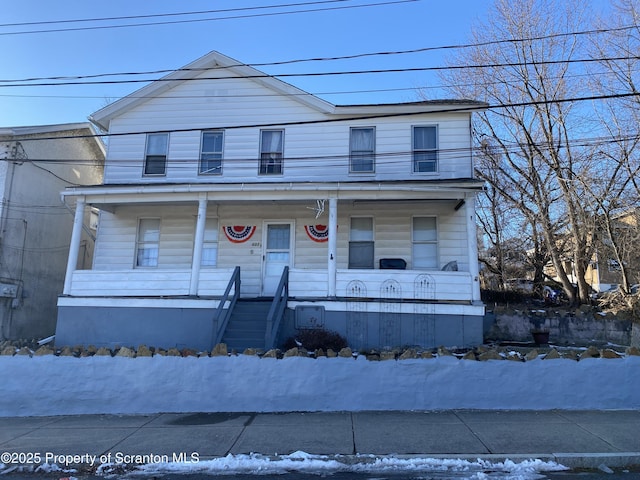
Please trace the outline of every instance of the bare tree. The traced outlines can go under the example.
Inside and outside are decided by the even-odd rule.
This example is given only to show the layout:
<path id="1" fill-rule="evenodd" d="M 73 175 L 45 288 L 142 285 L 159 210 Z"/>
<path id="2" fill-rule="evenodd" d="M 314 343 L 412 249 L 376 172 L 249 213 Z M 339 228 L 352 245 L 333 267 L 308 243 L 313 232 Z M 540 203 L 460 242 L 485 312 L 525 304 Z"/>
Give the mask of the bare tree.
<path id="1" fill-rule="evenodd" d="M 598 27 L 603 31 L 590 45 L 592 56 L 598 62 L 592 64 L 590 70 L 590 87 L 605 98 L 599 105 L 597 112 L 602 125 L 608 136 L 608 141 L 601 144 L 599 151 L 600 182 L 591 182 L 585 186 L 597 207 L 603 253 L 616 264 L 621 276 L 621 286 L 623 293 L 630 293 L 631 281 L 640 266 L 637 260 L 637 244 L 640 226 L 637 222 L 637 207 L 640 196 L 640 185 L 638 181 L 640 170 L 640 93 L 637 88 L 640 78 L 638 52 L 640 48 L 640 0 L 618 0 L 614 5 L 613 12 L 604 20 L 600 20 Z"/>
<path id="2" fill-rule="evenodd" d="M 443 79 L 456 96 L 483 100 L 493 106 L 477 116 L 474 127 L 478 135 L 491 140 L 492 173 L 481 175 L 509 201 L 519 209 L 525 219 L 539 231 L 557 276 L 567 295 L 573 301 L 589 302 L 590 287 L 585 280 L 585 272 L 594 251 L 593 232 L 593 212 L 586 208 L 577 179 L 589 177 L 589 170 L 594 161 L 594 149 L 574 142 L 587 130 L 588 118 L 572 99 L 583 89 L 583 83 L 574 75 L 583 69 L 578 61 L 585 52 L 579 36 L 565 34 L 585 29 L 585 22 L 582 13 L 586 3 L 572 0 L 496 0 L 487 22 L 477 26 L 472 35 L 473 46 L 458 52 L 451 62 L 451 69 L 443 74 Z M 455 68 L 463 65 L 471 68 Z"/>

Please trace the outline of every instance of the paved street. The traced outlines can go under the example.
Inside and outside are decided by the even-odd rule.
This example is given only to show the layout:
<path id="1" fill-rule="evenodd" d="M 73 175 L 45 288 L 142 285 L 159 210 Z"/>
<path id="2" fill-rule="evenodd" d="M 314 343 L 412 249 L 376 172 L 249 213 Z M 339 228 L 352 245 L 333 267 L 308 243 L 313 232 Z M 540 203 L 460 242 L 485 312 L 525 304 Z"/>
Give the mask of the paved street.
<path id="1" fill-rule="evenodd" d="M 473 461 L 479 458 L 497 462 L 508 458 L 515 461 L 536 458 L 560 463 L 569 467 L 597 468 L 600 464 L 615 468 L 640 464 L 640 411 L 443 411 L 439 412 L 354 412 L 265 414 L 261 413 L 214 413 L 135 415 L 131 416 L 98 415 L 0 418 L 0 449 L 6 467 L 36 460 L 49 463 L 77 462 L 86 466 L 94 462 L 120 460 L 130 464 L 151 463 L 165 459 L 197 462 L 233 454 L 259 453 L 271 456 L 280 456 L 302 451 L 311 454 L 342 455 L 342 462 L 359 455 L 469 459 Z"/>

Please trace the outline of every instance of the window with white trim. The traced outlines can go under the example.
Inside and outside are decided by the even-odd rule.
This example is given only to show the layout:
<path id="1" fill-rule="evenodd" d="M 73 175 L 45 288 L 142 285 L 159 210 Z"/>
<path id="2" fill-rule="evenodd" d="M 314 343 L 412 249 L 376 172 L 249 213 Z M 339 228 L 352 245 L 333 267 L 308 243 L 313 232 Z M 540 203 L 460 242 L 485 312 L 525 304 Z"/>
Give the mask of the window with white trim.
<path id="1" fill-rule="evenodd" d="M 160 218 L 140 218 L 138 224 L 138 228 L 136 246 L 136 267 L 157 267 L 159 254 L 160 230 Z"/>
<path id="2" fill-rule="evenodd" d="M 370 173 L 374 172 L 375 166 L 375 127 L 352 127 L 350 130 L 350 173 Z"/>
<path id="3" fill-rule="evenodd" d="M 158 134 L 147 134 L 145 153 L 144 175 L 165 175 L 166 171 L 169 137 L 169 133 L 162 133 Z"/>
<path id="4" fill-rule="evenodd" d="M 437 126 L 433 125 L 429 126 L 413 126 L 412 131 L 412 146 L 413 172 L 418 173 L 433 173 L 438 171 L 438 135 Z"/>
<path id="5" fill-rule="evenodd" d="M 260 153 L 260 157 L 259 174 L 263 175 L 274 174 L 283 174 L 283 160 L 284 130 L 261 130 Z"/>
<path id="6" fill-rule="evenodd" d="M 218 218 L 207 218 L 205 224 L 204 240 L 203 244 L 201 266 L 217 267 L 218 241 Z"/>
<path id="7" fill-rule="evenodd" d="M 374 269 L 374 242 L 373 217 L 352 217 L 350 227 L 349 255 L 348 262 L 348 268 L 353 269 Z"/>
<path id="8" fill-rule="evenodd" d="M 221 130 L 217 131 L 208 131 L 202 132 L 200 159 L 199 174 L 206 175 L 220 175 L 222 171 L 223 148 L 224 132 Z"/>
<path id="9" fill-rule="evenodd" d="M 429 217 L 414 217 L 412 224 L 412 233 L 413 269 L 438 269 L 438 243 L 437 224 L 436 217 L 431 216 Z"/>

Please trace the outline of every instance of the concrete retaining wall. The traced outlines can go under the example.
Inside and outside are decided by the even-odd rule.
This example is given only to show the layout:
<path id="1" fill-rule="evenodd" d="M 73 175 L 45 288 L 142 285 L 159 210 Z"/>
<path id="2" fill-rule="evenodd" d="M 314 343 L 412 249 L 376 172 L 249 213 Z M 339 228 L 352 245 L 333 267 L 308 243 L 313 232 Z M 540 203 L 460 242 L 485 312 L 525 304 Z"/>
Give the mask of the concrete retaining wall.
<path id="1" fill-rule="evenodd" d="M 539 310 L 496 310 L 487 313 L 485 325 L 485 339 L 500 341 L 532 341 L 531 329 L 545 329 L 550 331 L 550 342 L 557 344 L 576 344 L 607 343 L 638 346 L 640 341 L 640 323 L 628 319 L 624 320 L 607 315 L 603 316 L 596 312 L 578 310 L 570 312 Z"/>

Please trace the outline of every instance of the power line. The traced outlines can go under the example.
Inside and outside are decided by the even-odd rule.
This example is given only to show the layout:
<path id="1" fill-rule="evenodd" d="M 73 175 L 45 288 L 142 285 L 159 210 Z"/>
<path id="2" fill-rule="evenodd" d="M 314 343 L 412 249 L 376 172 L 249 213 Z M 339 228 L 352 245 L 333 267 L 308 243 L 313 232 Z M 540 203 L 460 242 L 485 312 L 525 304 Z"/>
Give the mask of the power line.
<path id="1" fill-rule="evenodd" d="M 40 25 L 50 25 L 72 23 L 94 22 L 120 20 L 126 20 L 148 18 L 159 18 L 177 16 L 195 15 L 215 13 L 222 13 L 242 11 L 247 11 L 298 6 L 303 6 L 315 4 L 319 4 L 343 2 L 352 0 L 324 0 L 318 1 L 299 3 L 278 4 L 263 6 L 249 7 L 196 11 L 180 12 L 157 14 L 136 15 L 109 17 L 90 18 L 78 19 L 68 19 L 47 21 L 19 22 L 7 24 L 0 24 L 0 27 L 10 27 Z"/>
<path id="2" fill-rule="evenodd" d="M 389 56 L 422 53 L 432 51 L 452 49 L 472 48 L 484 46 L 535 41 L 568 36 L 577 36 L 617 32 L 637 29 L 635 25 L 614 28 L 598 29 L 553 34 L 531 37 L 498 40 L 475 43 L 458 44 L 392 51 L 367 52 L 356 54 L 340 56 L 303 58 L 261 63 L 241 64 L 226 66 L 215 66 L 216 70 L 230 69 L 239 66 L 260 67 L 277 66 L 300 63 L 336 61 L 379 56 Z M 0 82 L 28 82 L 48 80 L 75 80 L 117 76 L 148 75 L 154 75 L 178 72 L 200 72 L 212 70 L 211 68 L 181 68 L 177 69 L 162 69 L 149 71 L 129 72 L 112 72 L 87 75 L 36 77 L 21 79 L 0 79 Z M 614 58 L 601 58 L 601 60 L 621 60 Z M 620 59 L 635 59 L 640 58 L 633 56 Z M 457 68 L 448 66 L 440 69 Z M 515 63 L 506 65 L 512 66 L 521 64 Z M 306 74 L 290 74 L 292 75 L 301 76 Z M 574 62 L 583 60 L 570 60 Z"/>
<path id="3" fill-rule="evenodd" d="M 513 152 L 523 147 L 535 145 L 542 150 L 554 148 L 545 142 L 536 143 L 518 142 L 506 142 L 504 146 L 491 146 L 485 147 L 473 146 L 469 147 L 437 148 L 438 158 L 444 160 L 455 158 L 473 153 L 483 153 L 487 150 L 499 154 L 505 151 Z M 640 140 L 640 132 L 635 134 L 620 136 L 590 137 L 578 138 L 570 140 L 563 145 L 570 145 L 576 147 L 594 147 L 609 144 Z M 323 163 L 321 167 L 332 166 L 345 166 L 343 162 L 352 156 L 348 153 L 343 154 L 298 156 L 286 156 L 282 157 L 282 162 L 301 162 L 336 161 L 336 163 Z M 376 165 L 385 166 L 402 164 L 406 163 L 405 158 L 413 156 L 413 150 L 399 150 L 397 151 L 377 152 L 373 155 L 376 161 Z M 226 157 L 221 160 L 234 163 L 234 169 L 256 169 L 255 163 L 259 161 L 258 155 L 249 157 Z M 77 160 L 40 159 L 30 159 L 26 162 L 37 162 L 61 165 L 94 165 L 94 160 L 89 159 Z M 172 168 L 180 168 L 191 169 L 200 162 L 199 156 L 194 157 L 175 159 L 170 158 L 166 160 L 171 164 Z M 140 169 L 145 158 L 127 159 L 113 158 L 108 160 L 109 165 L 115 165 L 122 167 Z M 212 174 L 211 178 L 221 178 Z M 354 173 L 355 178 L 360 174 Z"/>
<path id="4" fill-rule="evenodd" d="M 341 91 L 309 92 L 313 96 L 331 95 L 338 95 L 376 93 L 411 91 L 415 91 L 417 87 L 407 87 L 403 88 L 395 88 L 379 89 L 359 90 Z M 104 99 L 105 95 L 35 95 L 13 94 L 0 94 L 0 97 L 21 98 L 53 98 L 76 99 Z M 263 93 L 261 94 L 230 94 L 216 95 L 216 98 L 250 98 L 273 97 L 280 97 L 286 95 L 279 93 Z M 179 99 L 194 98 L 208 98 L 211 96 L 203 95 L 163 95 L 163 98 L 175 98 Z M 127 95 L 127 98 L 137 98 L 141 99 L 148 98 L 153 98 L 149 95 L 136 95 L 134 91 L 133 95 Z M 297 94 L 285 94 L 289 97 L 307 96 L 308 92 Z M 419 89 L 438 89 L 443 88 L 440 86 L 427 86 L 423 87 L 419 87 Z M 470 84 L 461 86 L 473 86 Z"/>
<path id="5" fill-rule="evenodd" d="M 535 101 L 496 104 L 492 105 L 474 101 L 459 100 L 467 105 L 458 107 L 409 112 L 362 115 L 348 117 L 330 118 L 284 122 L 232 125 L 216 125 L 171 129 L 164 129 L 121 132 L 110 132 L 94 134 L 84 134 L 60 136 L 26 137 L 15 136 L 11 137 L 11 141 L 33 141 L 78 138 L 92 138 L 117 137 L 133 135 L 141 135 L 157 133 L 171 133 L 190 132 L 208 130 L 229 130 L 259 128 L 285 127 L 305 125 L 324 124 L 355 121 L 360 120 L 372 120 L 384 118 L 415 116 L 427 114 L 469 112 L 518 107 L 536 106 L 552 104 L 571 103 L 582 101 L 604 100 L 640 97 L 640 93 L 630 92 L 605 95 L 594 95 Z M 428 102 L 415 102 L 416 105 L 423 103 L 427 106 Z"/>
<path id="6" fill-rule="evenodd" d="M 473 69 L 481 68 L 486 69 L 530 66 L 531 64 L 524 62 L 517 62 L 513 63 L 503 63 L 472 65 L 463 65 L 382 69 L 356 70 L 346 71 L 318 72 L 271 74 L 262 73 L 251 75 L 244 75 L 233 79 L 244 79 L 267 78 L 335 76 L 370 74 L 416 72 Z M 225 76 L 208 77 L 199 77 L 176 79 L 166 77 L 155 79 L 135 79 L 113 80 L 77 81 L 28 83 L 5 83 L 13 80 L 0 80 L 0 88 L 21 87 L 32 87 L 82 85 L 102 85 L 159 82 L 178 82 L 193 81 L 226 80 L 230 78 Z M 625 56 L 621 57 L 606 57 L 577 59 L 545 60 L 537 61 L 535 65 L 549 65 L 583 63 L 594 63 L 608 61 L 640 60 L 640 56 Z"/>
<path id="7" fill-rule="evenodd" d="M 242 94 L 216 94 L 214 98 L 263 98 L 287 96 L 288 97 L 297 97 L 306 96 L 309 94 L 316 96 L 324 96 L 364 94 L 377 93 L 417 91 L 449 88 L 458 87 L 477 87 L 491 85 L 514 85 L 518 83 L 514 81 L 496 81 L 494 82 L 471 83 L 457 84 L 437 85 L 428 85 L 417 87 L 407 87 L 372 89 L 360 90 L 347 90 L 297 93 L 264 93 Z M 39 95 L 35 94 L 31 95 L 21 94 L 0 94 L 0 97 L 13 98 L 88 99 L 104 99 L 106 95 Z M 544 78 L 549 81 L 575 78 L 592 77 L 596 75 L 615 75 L 615 73 L 607 71 L 585 73 L 557 76 L 551 76 Z M 211 98 L 211 96 L 205 94 L 171 95 L 163 94 L 162 98 L 167 99 L 194 99 Z M 137 95 L 135 92 L 127 96 L 127 98 L 143 99 L 154 98 L 152 95 Z"/>
<path id="8" fill-rule="evenodd" d="M 382 2 L 357 5 L 349 5 L 345 6 L 317 8 L 279 12 L 262 13 L 211 18 L 180 20 L 163 21 L 114 25 L 78 27 L 12 32 L 0 32 L 0 36 L 49 33 L 56 33 L 76 31 L 101 30 L 106 29 L 166 25 L 193 23 L 250 18 L 275 16 L 304 13 L 309 13 L 350 9 L 372 7 L 414 2 L 420 0 L 390 0 Z"/>

